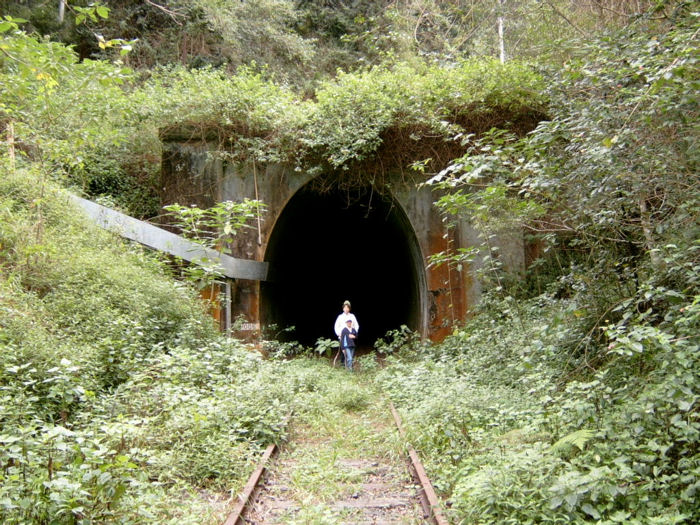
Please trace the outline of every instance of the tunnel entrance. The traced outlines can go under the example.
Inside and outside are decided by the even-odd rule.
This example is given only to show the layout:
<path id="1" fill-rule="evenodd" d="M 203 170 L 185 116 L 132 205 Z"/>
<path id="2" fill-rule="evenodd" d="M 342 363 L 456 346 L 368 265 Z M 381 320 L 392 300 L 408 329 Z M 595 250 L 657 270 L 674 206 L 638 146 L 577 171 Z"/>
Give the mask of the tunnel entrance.
<path id="1" fill-rule="evenodd" d="M 369 187 L 351 192 L 338 190 L 320 193 L 308 184 L 292 197 L 278 218 L 268 243 L 265 259 L 270 263 L 271 281 L 261 283 L 261 298 L 260 313 L 263 326 L 277 325 L 278 329 L 295 326 L 289 337 L 311 347 L 319 337 L 334 338 L 333 326 L 344 300 L 349 299 L 360 326 L 358 345 L 368 347 L 389 330 L 398 328 L 403 324 L 414 330 L 422 331 L 425 290 L 423 262 L 414 231 L 401 207 L 390 197 L 378 197 Z"/>

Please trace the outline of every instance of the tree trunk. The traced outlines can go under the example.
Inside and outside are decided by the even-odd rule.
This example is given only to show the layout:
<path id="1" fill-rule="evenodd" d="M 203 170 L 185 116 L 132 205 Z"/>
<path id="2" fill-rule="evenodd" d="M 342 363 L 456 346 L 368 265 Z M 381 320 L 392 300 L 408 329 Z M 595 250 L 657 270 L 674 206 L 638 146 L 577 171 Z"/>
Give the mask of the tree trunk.
<path id="1" fill-rule="evenodd" d="M 58 19 L 58 23 L 63 23 L 64 19 L 65 11 L 65 0 L 59 0 Z"/>
<path id="2" fill-rule="evenodd" d="M 650 219 L 646 201 L 646 194 L 639 197 L 640 219 L 646 246 L 650 257 L 651 262 L 654 268 L 661 269 L 663 265 L 663 262 L 658 252 L 654 249 L 655 245 L 653 238 L 653 230 Z"/>
<path id="3" fill-rule="evenodd" d="M 498 22 L 499 55 L 501 63 L 505 63 L 506 58 L 504 36 L 504 20 L 505 0 L 499 0 L 499 14 L 497 22 Z"/>

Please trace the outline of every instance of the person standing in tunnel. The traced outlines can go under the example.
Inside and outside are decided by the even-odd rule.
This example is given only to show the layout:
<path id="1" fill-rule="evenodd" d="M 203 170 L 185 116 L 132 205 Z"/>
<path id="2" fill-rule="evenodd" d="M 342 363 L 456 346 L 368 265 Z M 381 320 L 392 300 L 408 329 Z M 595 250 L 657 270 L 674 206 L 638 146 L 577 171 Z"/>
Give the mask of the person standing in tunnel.
<path id="1" fill-rule="evenodd" d="M 355 330 L 356 335 L 359 331 L 359 324 L 354 314 L 350 313 L 351 308 L 351 304 L 349 300 L 345 300 L 342 307 L 343 311 L 338 316 L 335 323 L 334 328 L 337 337 L 340 341 L 342 331 L 346 326 L 347 320 L 351 320 L 352 324 L 350 328 Z M 344 361 L 344 354 L 341 347 L 336 358 L 340 355 L 341 359 L 341 365 Z"/>
<path id="2" fill-rule="evenodd" d="M 340 341 L 341 349 L 345 358 L 345 367 L 352 372 L 353 362 L 353 358 L 355 351 L 355 342 L 357 331 L 352 327 L 353 321 L 348 318 L 346 322 L 346 325 L 341 332 Z"/>

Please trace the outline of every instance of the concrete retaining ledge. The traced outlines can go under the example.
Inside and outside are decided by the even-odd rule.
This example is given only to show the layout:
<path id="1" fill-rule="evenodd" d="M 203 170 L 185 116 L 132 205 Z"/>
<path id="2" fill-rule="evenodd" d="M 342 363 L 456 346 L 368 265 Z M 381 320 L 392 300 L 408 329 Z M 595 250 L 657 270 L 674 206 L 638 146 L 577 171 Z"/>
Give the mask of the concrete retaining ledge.
<path id="1" fill-rule="evenodd" d="M 117 211 L 71 194 L 70 198 L 83 209 L 90 218 L 99 226 L 151 248 L 159 250 L 181 258 L 195 264 L 210 266 L 217 263 L 222 269 L 222 273 L 229 278 L 262 281 L 268 280 L 268 263 L 236 258 L 220 253 L 215 250 L 207 248 L 168 231 L 143 221 L 139 220 Z"/>

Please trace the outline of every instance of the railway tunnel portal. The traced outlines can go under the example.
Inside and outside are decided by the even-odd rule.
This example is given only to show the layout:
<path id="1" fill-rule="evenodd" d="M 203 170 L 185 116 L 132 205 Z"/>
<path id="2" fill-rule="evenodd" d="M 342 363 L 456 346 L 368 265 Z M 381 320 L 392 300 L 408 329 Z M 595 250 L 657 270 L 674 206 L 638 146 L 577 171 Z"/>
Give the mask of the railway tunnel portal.
<path id="1" fill-rule="evenodd" d="M 260 296 L 261 323 L 265 326 L 296 327 L 290 337 L 306 345 L 312 345 L 318 337 L 333 337 L 333 324 L 344 300 L 349 299 L 361 326 L 360 343 L 371 345 L 388 331 L 405 325 L 415 331 L 423 330 L 427 292 L 423 257 L 410 221 L 399 204 L 391 197 L 378 195 L 369 187 L 319 192 L 309 183 L 298 191 L 289 201 L 277 220 L 267 244 L 265 259 L 270 264 L 270 280 L 261 283 Z"/>
<path id="2" fill-rule="evenodd" d="M 290 337 L 310 346 L 320 337 L 333 338 L 332 326 L 344 300 L 350 300 L 361 324 L 361 344 L 370 345 L 389 330 L 405 325 L 430 339 L 440 340 L 452 331 L 453 323 L 465 320 L 471 307 L 479 301 L 480 289 L 471 266 L 458 271 L 446 265 L 429 266 L 427 256 L 445 250 L 457 250 L 479 244 L 477 233 L 465 218 L 447 227 L 434 203 L 438 196 L 430 189 L 405 180 L 400 169 L 386 177 L 384 189 L 349 182 L 344 174 L 325 174 L 325 184 L 317 184 L 321 177 L 285 164 L 234 163 L 216 155 L 218 143 L 190 136 L 163 137 L 161 196 L 163 204 L 177 203 L 205 207 L 227 200 L 258 199 L 266 205 L 266 212 L 250 228 L 242 231 L 230 247 L 231 256 L 269 264 L 268 276 L 260 281 L 237 279 L 229 283 L 230 319 L 238 319 L 235 336 L 249 339 L 276 333 L 271 328 L 296 327 Z M 518 269 L 524 267 L 525 252 L 522 231 L 500 234 L 491 244 L 498 246 L 504 267 Z"/>

